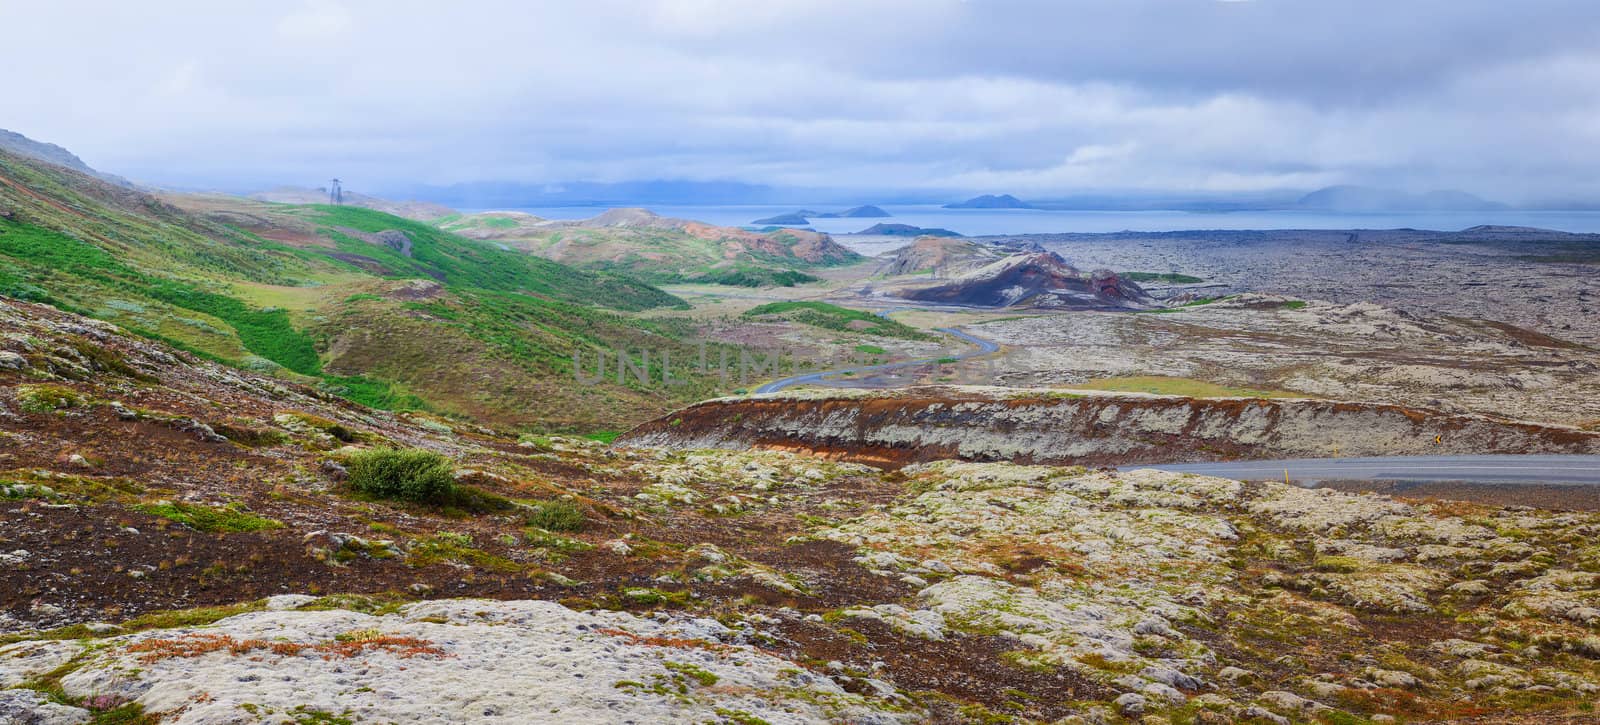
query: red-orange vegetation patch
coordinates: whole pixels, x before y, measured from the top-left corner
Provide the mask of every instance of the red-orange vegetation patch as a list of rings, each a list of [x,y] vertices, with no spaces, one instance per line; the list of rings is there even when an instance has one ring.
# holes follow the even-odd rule
[[[349,658],[364,654],[369,651],[386,651],[402,658],[409,658],[420,655],[426,655],[446,657],[450,656],[430,641],[414,637],[387,635],[352,641],[324,643],[313,648],[318,652],[322,652],[325,660],[334,657]]]
[[[324,659],[357,657],[370,651],[386,651],[404,659],[420,655],[450,656],[430,641],[414,637],[383,635],[351,641],[335,641],[318,644],[287,642],[271,642],[259,639],[240,640],[225,634],[191,634],[176,638],[154,638],[130,645],[127,651],[141,654],[140,663],[149,664],[172,658],[193,658],[214,652],[225,651],[235,655],[242,655],[262,650],[280,656],[297,656],[307,652],[320,653]]]
[[[263,226],[255,228],[252,231],[264,238],[298,247],[318,247],[331,248],[336,247],[332,241],[314,232],[276,227]]]
[[[702,639],[662,637],[658,636],[643,636],[624,630],[612,628],[597,628],[593,631],[603,634],[627,640],[629,644],[680,649],[701,649],[714,652],[723,652],[733,650],[731,646],[707,641]]]

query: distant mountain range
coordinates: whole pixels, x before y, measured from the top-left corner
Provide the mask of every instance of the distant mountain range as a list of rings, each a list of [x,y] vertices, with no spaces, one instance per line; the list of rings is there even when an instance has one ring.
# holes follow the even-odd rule
[[[1010,194],[984,195],[944,205],[947,209],[1017,209],[1107,211],[1146,211],[1165,210],[1205,212],[1304,210],[1344,213],[1417,211],[1474,211],[1508,209],[1509,205],[1483,199],[1470,193],[1454,190],[1442,190],[1416,194],[1389,189],[1349,185],[1327,187],[1302,195],[1286,192],[1271,192],[1237,196],[1217,195],[1186,196],[1166,195],[1087,195],[1058,199],[1024,200]]]
[[[1385,189],[1346,185],[1327,187],[1305,195],[1296,202],[1298,208],[1342,212],[1416,211],[1470,211],[1506,209],[1507,205],[1486,200],[1466,192],[1454,190],[1433,191],[1422,194],[1415,194]]]
[[[586,181],[539,184],[503,181],[478,181],[450,186],[389,186],[383,192],[391,197],[420,198],[450,206],[472,210],[521,206],[557,206],[746,205],[780,206],[796,202],[846,205],[860,199],[858,192],[834,189],[812,189],[808,187],[774,187],[737,181],[686,181],[682,179],[652,179],[648,181],[596,182]],[[879,203],[931,203],[939,196],[927,191],[923,194],[895,194]]]

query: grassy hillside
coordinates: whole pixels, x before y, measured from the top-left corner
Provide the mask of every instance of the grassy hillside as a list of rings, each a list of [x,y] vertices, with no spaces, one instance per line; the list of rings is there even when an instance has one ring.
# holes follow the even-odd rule
[[[604,430],[640,420],[715,390],[692,379],[684,386],[667,388],[611,379],[579,389],[571,377],[573,353],[597,349],[662,350],[682,360],[693,355],[687,326],[670,318],[647,321],[628,316],[628,311],[686,306],[667,293],[619,273],[579,270],[494,243],[466,238],[428,225],[363,208],[283,205],[220,197],[152,196],[44,163],[0,153],[0,295],[41,302],[105,320],[208,358],[322,386],[327,391],[378,407],[424,407],[514,426]]]
[[[660,217],[643,210],[614,210],[589,221],[552,223],[529,215],[500,212],[451,216],[432,222],[441,228],[479,239],[495,241],[586,270],[619,273],[654,283],[706,283],[750,287],[789,286],[818,280],[810,270],[859,262],[861,257],[821,234],[800,230],[751,231]]]
[[[489,243],[467,239],[426,224],[368,209],[343,206],[312,205],[292,208],[294,213],[326,230],[340,253],[376,261],[386,271],[383,276],[393,278],[431,277],[450,286],[525,293],[551,299],[600,305],[629,311],[684,304],[664,292],[624,276],[584,271]],[[355,238],[349,231],[372,233],[394,230],[402,232],[413,242],[410,257],[388,247]],[[362,269],[354,263],[344,262],[358,272]]]

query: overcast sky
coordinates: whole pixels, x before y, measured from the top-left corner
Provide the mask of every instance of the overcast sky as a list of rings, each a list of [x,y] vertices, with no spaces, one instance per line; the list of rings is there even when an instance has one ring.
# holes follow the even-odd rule
[[[239,189],[344,177],[354,189],[491,180],[551,183],[574,180],[695,179],[861,189],[959,189],[1039,196],[1118,190],[1233,192],[1357,183],[1412,189],[1455,188],[1510,201],[1557,198],[1600,199],[1600,3],[1593,0],[1107,0],[1099,3],[1064,0],[584,0],[580,1],[218,0],[0,0],[0,126],[66,146],[100,169],[155,183]]]

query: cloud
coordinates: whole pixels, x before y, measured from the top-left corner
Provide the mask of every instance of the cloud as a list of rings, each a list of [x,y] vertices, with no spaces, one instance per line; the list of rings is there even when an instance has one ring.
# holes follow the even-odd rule
[[[305,0],[299,8],[284,16],[277,24],[277,30],[280,36],[291,39],[314,39],[331,37],[340,35],[352,25],[353,17],[345,7],[331,0]]]
[[[1600,123],[1600,4],[1560,0],[1513,4],[1353,0],[1344,3],[988,0],[767,0],[589,0],[583,4],[470,0],[447,7],[418,0],[218,3],[184,0],[134,6],[64,1],[0,4],[0,26],[19,28],[0,49],[0,65],[13,69],[0,125],[67,146],[101,168],[154,182],[239,189],[341,176],[362,189],[497,179],[554,185],[579,180],[689,178],[862,189],[953,189],[1046,194],[1113,189],[1244,191],[1349,182],[1416,188],[1459,188],[1501,198],[1600,196]]]

